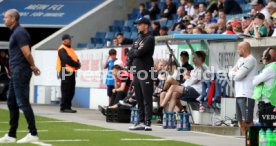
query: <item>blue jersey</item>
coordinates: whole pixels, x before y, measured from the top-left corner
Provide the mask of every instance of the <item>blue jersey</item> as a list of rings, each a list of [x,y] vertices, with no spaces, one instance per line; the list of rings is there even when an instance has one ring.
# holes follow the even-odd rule
[[[113,86],[114,86],[115,82],[114,84],[114,79],[112,73],[112,69],[114,65],[115,60],[109,60],[107,63],[107,68],[108,70],[106,78],[106,85]]]

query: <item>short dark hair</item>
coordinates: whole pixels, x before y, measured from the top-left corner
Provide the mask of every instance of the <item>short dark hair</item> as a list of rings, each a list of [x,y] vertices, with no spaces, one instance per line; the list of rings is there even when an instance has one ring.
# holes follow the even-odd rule
[[[184,56],[188,58],[189,58],[189,55],[187,51],[182,51],[180,54],[181,57]]]
[[[124,36],[124,34],[120,32],[119,33],[118,32],[116,36]]]
[[[140,3],[139,6],[141,6],[145,8],[145,4],[144,3]]]
[[[117,53],[118,52],[114,49],[110,49],[109,51],[109,55],[116,55]]]
[[[205,62],[206,57],[206,53],[203,51],[197,51],[194,53],[198,56],[197,57],[202,59],[202,62]]]
[[[260,13],[257,13],[255,16],[255,18],[262,19],[260,20],[265,20],[265,18],[264,14]]]

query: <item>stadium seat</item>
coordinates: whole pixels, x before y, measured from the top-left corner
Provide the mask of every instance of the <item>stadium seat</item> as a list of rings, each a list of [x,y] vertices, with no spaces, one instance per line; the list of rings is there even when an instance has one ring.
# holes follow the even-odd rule
[[[173,26],[175,18],[174,20],[168,20],[166,25],[169,29],[170,28]]]
[[[91,49],[95,48],[95,44],[91,43],[89,44],[87,44],[87,48],[90,49]]]
[[[131,28],[131,32],[138,32],[138,31],[137,27],[134,26]]]
[[[105,38],[106,32],[96,32],[96,34],[95,38]]]
[[[132,32],[130,38],[131,39],[136,39],[138,35],[138,32]]]
[[[109,31],[112,32],[116,32],[114,33],[119,32],[121,31],[120,27],[112,25],[113,26],[109,26]]]
[[[94,47],[99,48],[103,48],[105,46],[102,44],[96,44],[96,46]]]
[[[124,20],[114,20],[113,26],[119,27],[123,27],[124,25]]]
[[[129,32],[123,32],[125,38],[130,38],[131,37],[131,33]]]
[[[161,27],[162,26],[166,26],[167,22],[167,20],[163,20],[161,21],[160,22]]]
[[[77,46],[77,48],[83,48],[81,49],[86,48],[89,46],[85,43],[78,43]]]
[[[112,39],[115,35],[115,33],[113,32],[107,32],[105,38],[106,39]]]
[[[130,32],[131,31],[131,27],[125,26],[122,28],[122,32],[127,32],[125,31]]]
[[[134,24],[133,25],[134,21],[135,20],[127,20],[124,22],[124,26],[127,27],[132,27]]]

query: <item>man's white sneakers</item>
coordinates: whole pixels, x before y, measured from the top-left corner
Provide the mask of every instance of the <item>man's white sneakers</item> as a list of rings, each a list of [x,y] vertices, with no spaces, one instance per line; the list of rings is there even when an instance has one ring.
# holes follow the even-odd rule
[[[17,141],[17,143],[27,143],[38,142],[39,139],[38,136],[32,136],[30,133],[28,134],[23,138]]]
[[[1,138],[0,139],[0,143],[15,143],[16,142],[16,138],[8,136],[8,134],[5,134],[5,136]]]

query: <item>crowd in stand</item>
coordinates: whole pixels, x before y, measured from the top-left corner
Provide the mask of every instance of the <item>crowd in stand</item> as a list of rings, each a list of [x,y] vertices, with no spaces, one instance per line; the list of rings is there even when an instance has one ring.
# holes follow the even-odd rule
[[[197,3],[192,0],[179,0],[179,4],[173,3],[176,1],[170,0],[166,0],[162,9],[159,7],[158,0],[151,0],[150,6],[151,7],[147,8],[146,4],[142,3],[139,6],[139,13],[137,19],[144,17],[149,18],[152,22],[152,32],[153,36],[158,36],[167,35],[172,33],[191,34],[237,34],[243,36],[258,38],[272,36],[276,36],[275,26],[276,24],[276,0],[253,0],[250,2],[244,1],[251,6],[251,11],[247,13],[243,11],[238,1],[236,0],[208,0],[208,2],[203,2]],[[162,25],[162,21],[173,22],[173,25]],[[113,45],[127,45],[124,43],[117,43]],[[234,18],[227,18],[230,14]]]

